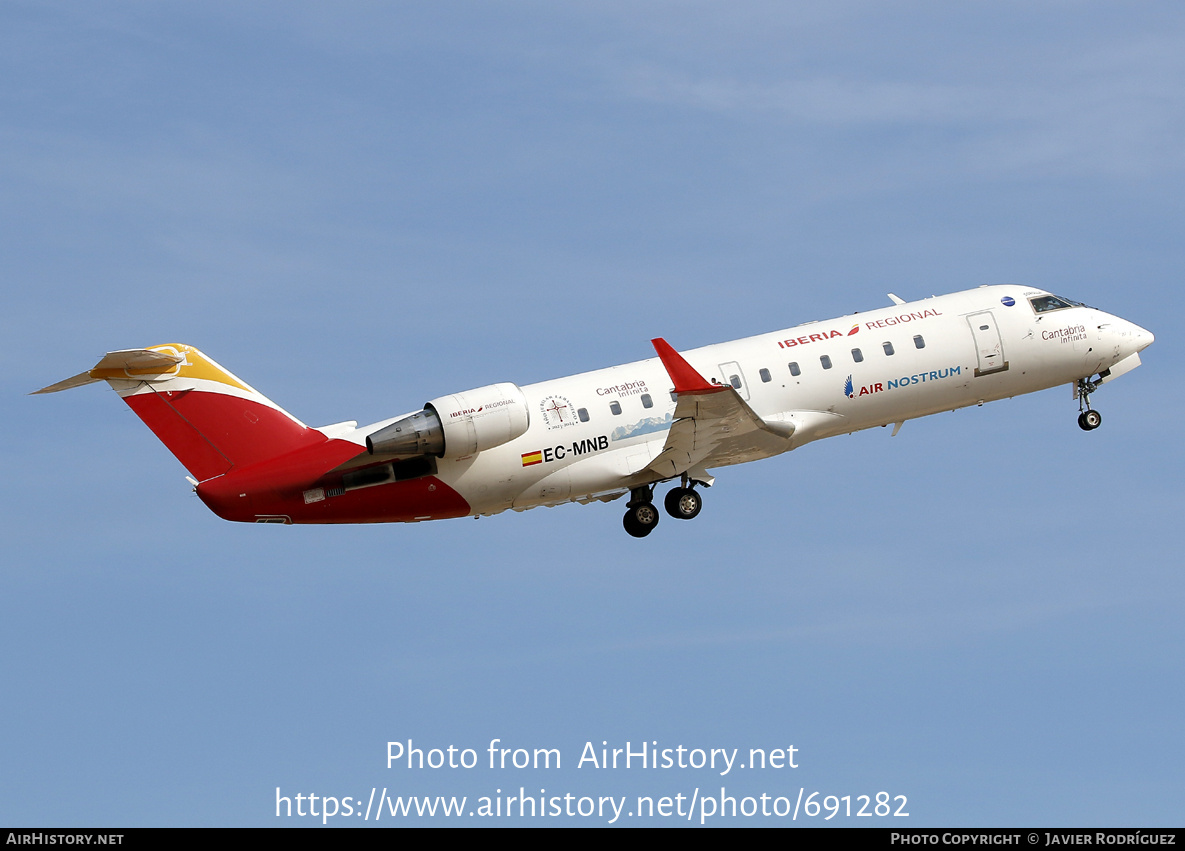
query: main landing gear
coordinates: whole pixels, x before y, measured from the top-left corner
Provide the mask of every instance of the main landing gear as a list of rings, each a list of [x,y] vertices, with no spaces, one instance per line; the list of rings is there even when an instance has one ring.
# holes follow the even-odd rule
[[[1102,421],[1101,414],[1091,408],[1090,403],[1090,395],[1098,388],[1099,383],[1087,378],[1077,380],[1077,393],[1079,401],[1080,413],[1078,419],[1078,426],[1085,431],[1091,431],[1099,427]]]
[[[623,525],[627,533],[634,537],[646,537],[657,525],[661,516],[653,503],[654,485],[633,488],[623,521]],[[682,484],[668,492],[664,500],[664,508],[669,515],[677,519],[690,520],[697,516],[702,508],[702,499],[694,487],[694,483],[684,477]]]
[[[653,493],[653,485],[634,488],[631,492],[631,499],[627,506],[627,511],[623,519],[623,525],[627,533],[633,537],[640,538],[647,536],[657,526],[660,516],[652,501]]]
[[[667,513],[674,518],[685,520],[690,520],[697,516],[702,508],[702,498],[693,488],[680,486],[669,491],[664,500],[664,506]]]

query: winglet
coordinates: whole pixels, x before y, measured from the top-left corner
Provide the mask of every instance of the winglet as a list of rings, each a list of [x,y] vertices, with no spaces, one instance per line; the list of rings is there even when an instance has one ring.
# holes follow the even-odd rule
[[[720,392],[729,389],[728,385],[710,383],[705,379],[672,347],[662,338],[656,338],[651,341],[667,372],[673,382],[676,393],[702,394]]]

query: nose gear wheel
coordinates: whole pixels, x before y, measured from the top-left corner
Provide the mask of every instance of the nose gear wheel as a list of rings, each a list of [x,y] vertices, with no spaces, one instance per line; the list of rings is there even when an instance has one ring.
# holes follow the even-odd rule
[[[1077,383],[1077,388],[1080,412],[1078,419],[1078,426],[1085,431],[1091,431],[1099,427],[1102,421],[1101,415],[1090,407],[1090,396],[1098,387],[1100,382],[1096,382],[1089,378],[1082,378]]]

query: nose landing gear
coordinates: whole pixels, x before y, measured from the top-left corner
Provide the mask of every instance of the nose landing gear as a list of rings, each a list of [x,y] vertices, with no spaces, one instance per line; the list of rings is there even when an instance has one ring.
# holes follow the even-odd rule
[[[1077,380],[1077,394],[1079,401],[1080,413],[1078,419],[1078,426],[1085,431],[1091,431],[1099,427],[1102,421],[1101,414],[1091,408],[1090,403],[1090,395],[1098,388],[1099,383],[1087,378]]]
[[[1093,410],[1088,410],[1082,412],[1079,416],[1078,421],[1079,427],[1086,431],[1093,430],[1101,425],[1102,418],[1098,412]]]

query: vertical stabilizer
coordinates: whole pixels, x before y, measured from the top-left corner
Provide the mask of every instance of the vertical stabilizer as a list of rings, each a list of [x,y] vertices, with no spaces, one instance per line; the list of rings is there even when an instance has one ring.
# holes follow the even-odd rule
[[[312,430],[192,346],[171,344],[109,353],[93,369],[35,392],[53,392],[105,379],[196,479],[201,481],[327,441],[323,433]]]

